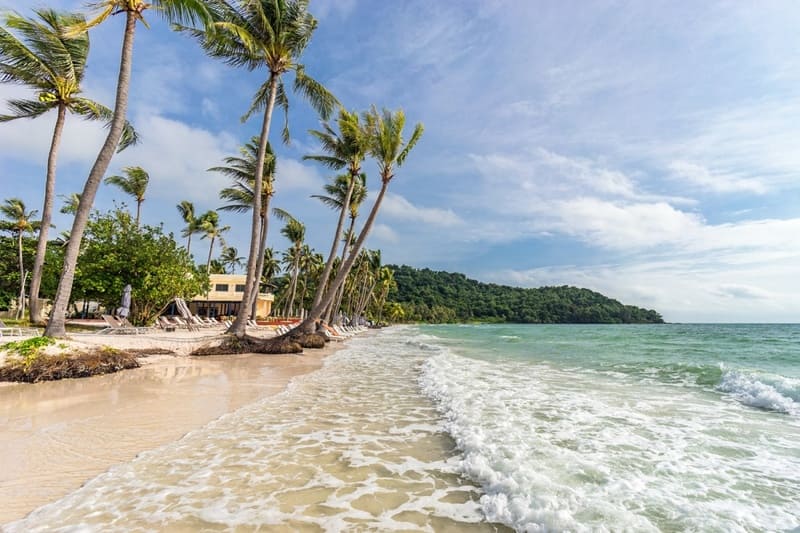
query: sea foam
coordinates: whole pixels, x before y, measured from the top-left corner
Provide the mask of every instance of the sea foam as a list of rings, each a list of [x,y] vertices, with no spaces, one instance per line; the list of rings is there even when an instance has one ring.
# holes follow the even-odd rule
[[[729,394],[743,404],[750,406],[779,412],[797,416],[800,415],[800,379],[794,379],[761,373],[753,373],[735,370],[724,370],[721,380],[716,389]]]

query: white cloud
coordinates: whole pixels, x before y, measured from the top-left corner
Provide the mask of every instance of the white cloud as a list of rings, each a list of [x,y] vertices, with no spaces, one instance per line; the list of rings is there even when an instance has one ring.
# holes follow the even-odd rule
[[[143,140],[140,144],[125,151],[114,159],[108,172],[115,172],[123,166],[138,165],[146,169],[151,177],[149,188],[151,197],[164,199],[176,203],[183,199],[208,202],[210,197],[216,206],[218,190],[228,185],[228,179],[218,173],[207,172],[207,168],[220,165],[224,157],[236,150],[237,140],[226,132],[215,133],[202,128],[197,128],[176,120],[149,114],[136,117],[136,125]]]
[[[277,162],[275,186],[276,194],[279,194],[284,191],[312,191],[316,192],[321,190],[324,181],[316,167],[308,166],[294,159],[280,158]]]
[[[741,178],[729,175],[712,173],[709,169],[704,166],[685,161],[675,161],[668,166],[673,172],[674,176],[702,189],[717,193],[749,192],[757,194],[765,194],[767,190],[766,186],[758,180],[750,178]]]
[[[396,244],[400,239],[399,235],[390,227],[388,225],[377,223],[373,227],[370,233],[369,240],[374,239],[380,243],[389,244]]]
[[[588,197],[562,201],[556,204],[554,211],[550,215],[554,220],[541,222],[543,229],[568,234],[599,247],[621,250],[649,248],[682,241],[687,234],[697,234],[702,227],[703,220],[697,215],[677,210],[665,202],[651,203],[615,203]]]
[[[380,215],[399,220],[414,221],[423,222],[428,225],[443,227],[450,227],[459,226],[465,223],[450,209],[446,209],[427,207],[419,207],[413,204],[403,197],[397,194],[387,193],[385,196],[381,206]]]

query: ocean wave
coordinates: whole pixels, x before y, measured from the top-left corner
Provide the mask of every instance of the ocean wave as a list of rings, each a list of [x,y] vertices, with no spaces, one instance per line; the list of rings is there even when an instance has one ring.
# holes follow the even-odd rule
[[[519,531],[702,530],[757,530],[790,527],[800,516],[800,506],[785,495],[797,493],[796,479],[786,473],[797,469],[797,459],[792,453],[792,436],[773,432],[782,422],[734,408],[721,409],[695,386],[678,393],[660,379],[634,379],[631,372],[587,373],[581,368],[564,369],[547,363],[518,360],[485,360],[463,357],[445,348],[422,363],[418,384],[442,414],[444,426],[461,452],[460,471],[484,490],[479,502],[487,520],[502,523]],[[687,365],[673,370],[691,380],[732,379],[730,370]],[[774,436],[774,448],[766,449],[748,433],[753,426]],[[788,394],[796,393],[791,382],[775,380],[775,385]],[[635,373],[639,378],[646,374],[643,366]],[[771,479],[770,487],[763,487],[763,477]],[[711,382],[701,390],[715,390]]]
[[[719,383],[716,387],[718,391],[729,394],[744,405],[794,415],[800,415],[800,379],[794,379],[769,374],[751,373],[735,370],[724,370]]]

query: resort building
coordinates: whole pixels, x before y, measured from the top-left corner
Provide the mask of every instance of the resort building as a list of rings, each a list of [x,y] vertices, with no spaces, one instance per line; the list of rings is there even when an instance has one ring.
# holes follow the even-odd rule
[[[236,315],[240,308],[245,286],[246,276],[242,274],[210,274],[210,290],[208,294],[197,295],[187,302],[190,310],[194,314],[201,316],[209,316],[216,317]],[[256,305],[256,317],[265,317],[269,316],[274,298],[273,293],[258,293]]]

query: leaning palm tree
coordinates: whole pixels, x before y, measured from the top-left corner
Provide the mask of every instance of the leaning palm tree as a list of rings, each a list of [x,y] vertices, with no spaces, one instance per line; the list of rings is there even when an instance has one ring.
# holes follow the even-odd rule
[[[268,72],[267,79],[257,91],[250,108],[243,118],[244,121],[254,113],[263,110],[263,117],[258,146],[253,187],[253,208],[245,290],[242,301],[251,302],[257,288],[256,264],[262,255],[259,243],[265,236],[260,233],[263,170],[273,111],[276,103],[288,113],[288,99],[283,80],[284,73],[294,71],[294,90],[306,98],[324,119],[328,118],[337,102],[334,96],[318,82],[307,75],[304,66],[297,61],[306,48],[318,23],[308,11],[308,0],[236,0],[231,2],[219,0],[215,4],[220,14],[220,20],[214,24],[215,33],[191,28],[181,28],[200,40],[203,47],[210,56],[218,58],[235,67],[244,67],[251,71],[266,68]],[[250,306],[242,305],[229,332],[242,337],[245,333],[246,322],[250,317]],[[288,141],[289,133],[285,123],[283,132],[284,141]]]
[[[395,112],[385,109],[380,112],[373,106],[369,112],[364,113],[363,118],[369,139],[369,153],[376,161],[381,179],[381,188],[361,231],[347,258],[342,265],[321,302],[310,311],[308,316],[298,328],[302,331],[312,331],[315,321],[321,317],[322,313],[332,302],[335,292],[344,281],[348,274],[370,232],[379,211],[383,199],[394,174],[395,168],[401,166],[422,135],[423,127],[421,123],[417,123],[407,143],[403,139],[403,131],[405,124],[405,115],[401,109]]]
[[[168,20],[180,22],[185,21],[210,21],[210,15],[207,4],[202,0],[151,0],[147,2],[140,0],[99,0],[91,4],[100,10],[94,19],[84,24],[78,24],[70,33],[76,35],[103,22],[112,15],[125,14],[125,22],[116,91],[115,105],[107,136],[85,183],[80,202],[70,233],[71,237],[65,251],[64,262],[50,317],[45,332],[47,336],[62,337],[66,336],[65,323],[66,313],[71,294],[77,260],[83,235],[98,187],[110,164],[122,136],[126,121],[133,52],[133,45],[137,22],[144,21],[144,12],[151,8]]]
[[[4,16],[5,28],[0,27],[0,81],[27,86],[36,93],[35,99],[9,100],[10,114],[0,116],[0,123],[23,118],[37,118],[52,110],[56,110],[56,119],[48,155],[41,229],[39,233],[30,283],[31,321],[38,324],[43,321],[38,300],[54,200],[57,156],[67,112],[88,120],[110,120],[113,114],[110,109],[90,99],[81,96],[81,84],[84,77],[89,49],[89,36],[85,33],[72,38],[65,37],[65,29],[84,22],[83,16],[78,14],[65,14],[42,8],[34,11],[38,19],[28,19],[14,13]],[[126,123],[118,151],[136,142],[136,132]],[[19,39],[10,29],[19,34]]]
[[[149,183],[149,174],[142,168],[138,166],[131,166],[123,168],[123,175],[116,175],[105,177],[105,183],[117,186],[124,192],[134,198],[137,204],[135,223],[138,229],[140,221],[141,207],[144,200],[147,187]]]
[[[230,226],[220,226],[218,213],[212,210],[205,213],[199,217],[199,227],[201,231],[201,238],[208,238],[210,242],[207,263],[207,274],[211,272],[211,261],[214,245],[216,240],[221,238],[222,234],[230,230]]]
[[[12,198],[6,200],[4,204],[0,206],[0,212],[6,219],[0,223],[0,228],[11,233],[16,237],[18,250],[18,262],[20,282],[19,299],[16,318],[23,318],[25,307],[25,285],[27,273],[25,271],[23,259],[23,236],[25,233],[32,232],[40,225],[40,221],[31,220],[37,215],[37,210],[28,211],[23,201],[18,198]]]
[[[342,233],[338,232],[339,238],[345,243],[342,249],[340,263],[344,262],[353,241],[350,237],[353,233],[360,206],[366,198],[367,194],[366,181],[366,173],[360,173],[354,181],[349,174],[338,175],[334,182],[324,186],[327,195],[312,195],[312,197],[318,199],[327,206],[342,213],[347,213],[350,219],[349,228]],[[331,322],[332,318],[339,306],[343,295],[344,284],[342,285],[325,314],[326,321]],[[345,202],[349,193],[350,195],[349,204]],[[329,278],[322,272],[326,283]]]
[[[190,255],[191,239],[193,234],[199,233],[199,220],[195,215],[194,206],[192,202],[183,199],[176,207],[180,215],[186,224],[182,231],[182,237],[188,237],[186,250]]]
[[[337,256],[337,249],[343,229],[344,223],[351,199],[352,194],[361,173],[361,164],[366,154],[368,137],[361,124],[357,113],[341,109],[337,123],[340,132],[335,131],[330,125],[326,123],[323,131],[311,130],[310,133],[319,140],[323,149],[327,153],[318,155],[308,155],[303,158],[320,162],[332,169],[337,170],[347,169],[348,174],[347,187],[344,195],[341,199],[341,207],[329,254],[323,270],[311,305],[312,309],[320,302],[326,290],[333,263]]]
[[[249,142],[240,148],[240,157],[228,157],[224,159],[227,166],[213,167],[208,170],[218,172],[231,178],[234,182],[232,186],[224,189],[220,192],[220,198],[230,202],[219,209],[237,212],[246,212],[253,209],[256,167],[258,155],[259,138],[254,136]],[[265,252],[269,218],[269,208],[271,199],[274,194],[274,184],[276,168],[276,160],[270,144],[267,144],[262,173],[262,195],[260,217],[260,226],[259,257],[256,263],[256,279],[260,280],[263,274]],[[255,316],[258,287],[252,291],[250,298],[251,316]]]

